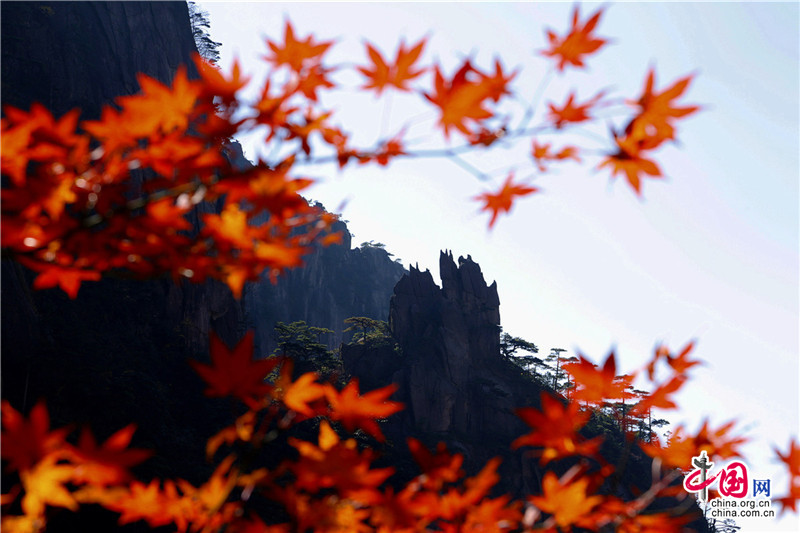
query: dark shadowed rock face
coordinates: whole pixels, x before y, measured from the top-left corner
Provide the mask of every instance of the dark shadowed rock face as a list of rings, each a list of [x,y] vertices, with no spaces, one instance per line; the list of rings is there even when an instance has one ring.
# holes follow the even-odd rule
[[[144,73],[165,83],[170,81],[180,65],[187,65],[190,74],[197,74],[190,59],[195,47],[189,23],[187,5],[181,2],[2,2],[2,103],[26,108],[36,100],[59,116],[75,107],[81,109],[83,118],[99,118],[101,106],[119,96],[139,92],[137,73]]]
[[[58,290],[31,291],[32,274],[17,263],[4,259],[2,263],[2,396],[16,407],[27,411],[38,399],[46,399],[55,425],[70,423],[89,424],[97,434],[107,435],[133,421],[139,423],[135,444],[161,452],[148,465],[146,474],[200,476],[205,464],[200,444],[224,415],[192,404],[189,398],[202,398],[202,384],[191,372],[186,359],[207,353],[209,331],[214,330],[230,344],[241,334],[244,313],[227,288],[218,283],[196,285],[169,280],[137,281],[113,279],[84,284],[74,301]],[[2,2],[1,9],[2,103],[28,110],[37,101],[59,116],[77,107],[83,119],[99,118],[102,105],[110,104],[115,97],[139,92],[138,72],[168,84],[181,64],[193,78],[197,76],[190,56],[195,50],[185,2]]]
[[[148,463],[157,475],[201,480],[206,476],[203,443],[221,422],[228,422],[229,413],[203,401],[203,385],[187,363],[187,359],[207,357],[209,335],[212,330],[231,346],[247,328],[255,328],[266,349],[275,320],[300,320],[339,331],[329,342],[340,343],[344,319],[354,315],[385,318],[392,288],[404,271],[381,249],[350,250],[349,234],[343,223],[344,245],[315,250],[307,259],[308,267],[290,273],[275,286],[267,282],[248,286],[244,303],[234,300],[229,289],[220,283],[175,283],[169,278],[147,281],[110,279],[84,283],[75,301],[57,289],[31,291],[33,274],[14,261],[2,260],[2,396],[18,409],[27,410],[40,398],[47,398],[54,425],[85,422],[103,437],[133,421],[137,422],[136,445],[157,450],[160,455]],[[59,116],[78,107],[82,118],[93,119],[116,97],[139,92],[138,72],[168,84],[182,64],[193,78],[197,76],[191,56],[195,49],[185,2],[4,2],[0,3],[2,104],[27,109],[37,101]],[[228,154],[238,164],[247,164],[235,143]],[[215,205],[202,205],[200,209],[213,210]]]
[[[493,418],[505,406],[509,414],[513,406],[506,405],[512,392],[493,372],[493,363],[501,363],[499,345],[500,324],[499,305],[496,284],[487,286],[479,266],[469,258],[459,258],[457,267],[451,254],[443,252],[440,257],[441,289],[435,284],[429,271],[424,272],[414,269],[397,284],[390,308],[390,326],[407,359],[403,388],[415,425],[423,431],[477,434],[487,427],[482,422],[488,417],[493,417],[492,426],[508,424],[517,430],[515,421]],[[483,390],[493,392],[484,397]]]
[[[496,284],[487,285],[479,266],[468,256],[455,262],[450,252],[440,254],[441,288],[436,285],[430,272],[413,268],[396,284],[390,306],[390,329],[403,354],[383,347],[372,350],[360,344],[342,348],[344,368],[360,380],[364,389],[372,389],[394,383],[398,388],[394,398],[405,403],[406,409],[390,418],[383,427],[390,440],[401,443],[409,434],[420,438],[430,446],[442,440],[452,449],[464,453],[466,470],[474,474],[492,457],[502,456],[498,493],[509,493],[517,497],[538,493],[544,471],[536,459],[523,451],[510,450],[513,440],[531,430],[515,414],[517,407],[539,406],[543,386],[501,355],[499,301]],[[622,453],[631,453],[619,484],[610,480],[600,489],[630,500],[635,494],[630,487],[646,490],[651,484],[651,461],[638,449],[624,451],[609,437],[601,452],[614,463]],[[565,459],[547,467],[561,474],[575,464],[575,460]],[[691,525],[699,531],[707,531],[701,517]],[[673,506],[675,501],[660,500],[655,505]]]
[[[279,321],[286,323],[303,320],[310,325],[329,328],[334,332],[321,340],[334,348],[338,347],[344,339],[345,319],[355,316],[364,316],[380,320],[387,320],[387,305],[392,295],[392,288],[405,272],[403,266],[393,260],[384,249],[373,247],[350,248],[351,238],[344,223],[337,223],[335,230],[340,231],[344,238],[342,244],[317,249],[305,259],[303,267],[288,271],[273,284],[266,279],[258,284],[248,284],[244,298],[248,322],[256,328],[256,351],[261,354],[271,353],[277,346],[273,333],[273,325]]]
[[[537,404],[540,390],[536,384],[522,376],[519,368],[502,358],[499,348],[500,318],[496,284],[487,285],[480,268],[470,257],[459,259],[457,264],[449,252],[440,255],[441,288],[436,285],[430,272],[414,268],[397,283],[390,303],[390,328],[403,353],[401,364],[382,360],[393,357],[388,353],[376,353],[371,356],[376,366],[394,369],[391,374],[381,373],[386,381],[377,383],[377,371],[366,371],[367,353],[344,360],[350,372],[359,377],[366,372],[370,379],[364,383],[376,386],[397,383],[396,399],[405,403],[406,409],[388,421],[387,435],[417,435],[428,441],[443,440],[465,455],[466,464],[477,468],[494,455],[503,455],[503,489],[512,493],[523,494],[536,489],[536,478],[530,462],[521,455],[510,451],[510,441],[526,432],[526,426],[513,414],[516,407]]]

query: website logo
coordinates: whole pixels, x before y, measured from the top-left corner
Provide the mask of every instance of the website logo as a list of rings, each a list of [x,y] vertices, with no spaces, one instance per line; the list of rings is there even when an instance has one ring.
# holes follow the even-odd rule
[[[704,502],[708,501],[708,487],[717,482],[717,489],[723,497],[743,498],[747,496],[749,479],[747,466],[741,461],[732,462],[727,467],[720,469],[717,473],[710,475],[714,466],[708,459],[706,451],[701,451],[700,455],[692,459],[693,470],[684,478],[683,487],[688,492],[698,494],[698,499]],[[769,481],[766,480],[766,490],[768,491]],[[762,483],[758,490],[765,490]]]

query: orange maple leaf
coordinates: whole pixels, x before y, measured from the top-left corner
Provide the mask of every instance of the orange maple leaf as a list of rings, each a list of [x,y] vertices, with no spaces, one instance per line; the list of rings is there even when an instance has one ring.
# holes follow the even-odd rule
[[[38,463],[32,468],[20,472],[20,479],[25,492],[22,502],[22,507],[24,514],[32,516],[43,516],[46,505],[65,507],[74,511],[78,509],[78,504],[68,489],[65,484],[71,480],[76,466],[69,464],[59,464],[56,456],[50,455]]]
[[[789,482],[788,493],[784,496],[774,499],[782,505],[781,514],[787,510],[797,512],[797,503],[800,502],[800,447],[795,439],[790,441],[789,450],[784,456],[776,447],[774,450],[779,459],[786,466],[789,476]]]
[[[175,523],[183,530],[183,523],[191,523],[193,531],[208,531],[217,530],[230,521],[239,505],[238,503],[226,503],[231,491],[236,485],[238,473],[238,468],[231,468],[235,456],[229,456],[218,465],[209,479],[198,488],[183,480],[178,480],[177,484],[183,494],[178,505],[172,505],[171,509],[175,516]]]
[[[206,455],[208,459],[212,458],[216,452],[223,443],[230,445],[237,441],[246,442],[250,442],[255,432],[256,414],[253,410],[249,410],[237,418],[233,424],[223,429],[213,436],[208,439],[206,446]]]
[[[520,184],[513,183],[513,172],[509,174],[502,187],[497,193],[491,193],[487,192],[473,198],[485,202],[485,204],[481,209],[483,211],[491,211],[492,215],[489,224],[490,229],[493,227],[500,212],[509,212],[512,207],[516,196],[525,196],[532,193],[538,192],[538,188]]]
[[[123,493],[115,494],[108,498],[101,498],[100,502],[104,507],[120,514],[118,524],[123,525],[141,520],[145,521],[152,527],[159,527],[176,522],[176,515],[182,514],[180,510],[184,505],[173,481],[166,481],[162,490],[159,479],[153,479],[146,485],[138,481],[131,482]]]
[[[542,482],[543,496],[532,496],[528,499],[540,509],[545,512],[552,514],[557,525],[561,528],[569,528],[588,514],[604,499],[598,495],[587,496],[587,490],[590,480],[585,477],[581,477],[574,481],[562,483],[553,472],[546,472]]]
[[[346,429],[353,431],[357,428],[362,429],[380,441],[385,439],[376,421],[402,410],[403,404],[387,400],[397,389],[396,384],[374,390],[361,395],[359,391],[358,380],[354,378],[340,391],[328,384],[324,385],[325,389],[325,394],[331,409],[330,418],[343,424]]]
[[[247,85],[252,77],[242,75],[238,59],[234,59],[231,69],[231,74],[227,77],[216,67],[204,59],[198,54],[194,54],[193,59],[202,80],[201,90],[204,97],[208,98],[219,97],[223,104],[227,105],[236,101],[236,93]]]
[[[238,398],[250,406],[257,406],[260,398],[271,391],[271,386],[263,380],[280,362],[279,358],[252,360],[254,333],[249,330],[233,350],[229,350],[219,337],[213,332],[210,337],[210,345],[211,365],[206,364],[195,361],[190,362],[195,370],[208,384],[205,394],[210,397],[219,397],[232,396]]]
[[[257,123],[267,125],[271,129],[264,141],[269,142],[274,136],[278,128],[283,126],[289,122],[289,117],[299,108],[295,107],[287,107],[289,99],[291,96],[291,91],[285,91],[279,94],[270,94],[271,80],[267,80],[262,90],[260,100],[253,104],[253,110],[258,112],[258,116],[254,117]]]
[[[285,24],[284,45],[267,39],[267,43],[273,55],[263,56],[265,60],[277,66],[286,65],[299,74],[306,67],[320,64],[324,54],[333,43],[333,41],[329,41],[316,43],[311,35],[302,40],[297,39],[291,23],[287,20]]]
[[[523,516],[520,510],[521,502],[511,502],[511,496],[506,495],[496,498],[485,498],[472,507],[468,508],[464,523],[464,531],[495,532],[499,533],[518,530],[518,525]]]
[[[326,391],[325,386],[316,383],[317,374],[313,372],[308,372],[299,377],[298,379],[288,385],[282,392],[282,399],[286,407],[296,412],[309,417],[318,414],[316,408],[312,405],[325,397]],[[291,371],[286,368],[282,369],[282,375],[289,376]]]
[[[626,134],[637,141],[648,140],[648,147],[654,147],[666,140],[674,140],[674,128],[671,120],[684,117],[699,110],[699,106],[675,107],[673,101],[683,94],[692,80],[693,75],[687,76],[676,81],[673,85],[659,93],[654,92],[655,76],[654,70],[650,68],[642,95],[635,101],[629,103],[640,108],[640,112],[629,124],[626,129]]]
[[[373,160],[382,166],[387,166],[392,158],[408,154],[404,150],[402,138],[405,132],[401,131],[394,137],[382,143],[378,149],[371,156],[361,157],[359,163],[364,164]]]
[[[503,96],[513,94],[507,87],[520,71],[516,70],[506,75],[503,71],[502,65],[498,59],[495,59],[495,70],[493,74],[489,75],[481,73],[482,79],[482,85],[486,87],[488,91],[488,97],[497,103]]]
[[[693,341],[687,344],[678,355],[674,356],[670,355],[667,351],[666,359],[669,366],[678,374],[683,374],[692,367],[704,364],[699,360],[689,360],[688,356],[695,346]]]
[[[449,453],[444,442],[438,442],[435,454],[431,452],[418,440],[410,436],[407,440],[409,450],[422,472],[421,480],[422,485],[433,490],[439,490],[444,483],[451,483],[456,481],[465,474],[461,468],[463,464],[463,455]]]
[[[361,89],[375,89],[379,96],[387,86],[392,86],[402,91],[410,91],[407,83],[422,74],[427,68],[414,69],[413,65],[419,60],[427,39],[422,39],[419,43],[407,49],[403,41],[399,45],[394,63],[391,65],[386,62],[378,50],[370,44],[366,43],[367,52],[372,63],[371,67],[357,67],[358,71],[368,78],[368,82]]]
[[[607,357],[602,368],[598,370],[596,366],[581,355],[578,362],[566,364],[563,368],[575,379],[576,389],[573,396],[574,400],[581,400],[591,403],[601,403],[607,400],[621,398],[633,380],[635,376],[622,376],[622,379],[617,379],[615,355],[612,351]]]
[[[309,136],[315,131],[324,131],[328,126],[327,121],[333,112],[316,113],[309,107],[305,112],[302,118],[302,122],[292,123],[286,124],[286,128],[289,132],[285,140],[300,139],[302,150],[306,155],[310,155],[311,151],[311,147],[309,141]]]
[[[8,123],[8,121],[2,120],[2,137],[3,141],[0,145],[0,166],[4,175],[8,175],[11,179],[13,184],[19,187],[24,186],[26,182],[26,173],[29,161],[29,157],[27,149],[31,140],[34,125],[30,123],[25,123],[12,127]]]
[[[587,441],[579,434],[579,430],[585,425],[590,416],[589,411],[581,410],[576,402],[570,402],[566,405],[550,395],[543,392],[541,396],[541,411],[534,408],[520,408],[516,412],[521,419],[532,428],[531,432],[516,439],[511,443],[514,449],[524,446],[540,446],[544,448],[541,454],[540,462],[545,463],[560,458],[575,455],[593,456],[598,449],[602,439],[598,438]]]
[[[472,145],[481,145],[485,147],[489,147],[497,141],[508,134],[508,130],[507,126],[503,126],[493,130],[483,127],[482,127],[476,132],[470,135],[469,142]]]
[[[152,451],[140,449],[127,449],[137,426],[131,424],[111,435],[100,447],[89,429],[84,429],[79,440],[78,445],[73,451],[74,461],[77,466],[71,479],[76,483],[99,485],[103,486],[119,484],[128,481],[130,477],[129,468],[143,461],[153,455]]]
[[[613,178],[618,173],[624,173],[628,182],[635,191],[637,195],[641,196],[641,182],[640,175],[649,176],[653,178],[659,178],[662,176],[658,165],[653,161],[644,157],[640,143],[630,136],[622,137],[614,136],[618,148],[617,152],[608,155],[605,160],[598,165],[598,169],[607,166],[611,167]]]
[[[577,67],[584,67],[583,56],[593,53],[600,49],[608,41],[593,36],[592,33],[597,25],[604,9],[601,8],[582,25],[579,22],[579,6],[574,7],[570,32],[562,38],[558,37],[553,31],[548,29],[546,33],[550,44],[550,48],[541,52],[544,55],[553,57],[558,60],[557,69],[562,72],[567,64]]]
[[[359,451],[354,438],[342,442],[326,420],[321,420],[318,446],[306,441],[294,438],[289,439],[290,444],[296,448],[300,454],[300,459],[291,467],[297,477],[294,484],[295,488],[312,492],[331,487],[346,492],[377,488],[394,472],[394,468],[372,469],[370,465],[373,455],[372,450]]]
[[[550,151],[551,143],[541,145],[534,139],[532,146],[531,154],[540,172],[546,172],[547,168],[544,162],[551,161],[562,161],[570,159],[580,163],[581,160],[578,154],[578,148],[574,146],[567,146],[555,153]]]
[[[199,82],[188,80],[186,67],[181,65],[173,79],[171,88],[166,86],[157,80],[141,73],[136,76],[143,93],[137,95],[120,97],[115,100],[123,109],[124,119],[122,123],[127,131],[134,137],[148,137],[158,131],[169,133],[174,130],[185,131],[188,126],[189,117],[194,110],[197,99],[200,93]]]
[[[0,452],[3,458],[8,460],[10,469],[18,471],[28,470],[51,453],[66,448],[65,438],[69,430],[62,428],[51,432],[49,415],[45,403],[41,400],[32,408],[28,419],[12,407],[8,401],[2,400],[2,446]]]
[[[91,281],[98,281],[101,277],[100,272],[93,270],[88,270],[55,264],[41,263],[26,260],[24,257],[19,260],[39,273],[32,286],[37,289],[44,289],[58,286],[72,299],[76,298],[82,281],[86,280]]]
[[[601,91],[592,98],[579,105],[575,103],[575,93],[571,92],[566,101],[560,108],[551,103],[547,104],[551,111],[547,118],[555,127],[559,129],[566,123],[578,123],[586,121],[592,118],[589,114],[590,109],[596,105],[601,100],[604,95],[604,91]]]
[[[715,456],[725,459],[740,455],[738,447],[748,441],[745,437],[733,436],[728,434],[735,424],[735,421],[729,422],[714,430],[708,426],[708,420],[704,420],[702,427],[695,435],[686,434],[685,426],[681,425],[676,428],[667,443],[663,444],[657,439],[647,443],[643,442],[639,445],[649,456],[660,458],[666,467],[681,468],[689,468],[693,457],[698,455],[704,449],[710,457]]]
[[[667,382],[659,386],[641,401],[631,410],[631,414],[645,414],[653,407],[667,410],[677,408],[677,404],[668,396],[677,392],[687,380],[686,376],[678,375],[673,377]]]
[[[297,89],[308,99],[315,102],[318,100],[317,91],[321,89],[329,89],[337,86],[326,77],[335,69],[328,69],[324,68],[320,65],[315,65],[304,71],[298,82]]]
[[[152,222],[163,231],[172,232],[191,229],[192,225],[184,216],[192,209],[189,205],[183,206],[176,205],[174,201],[170,198],[162,198],[162,199],[149,202],[146,207],[148,222]]]
[[[423,93],[426,98],[440,110],[439,125],[444,129],[445,137],[449,139],[450,128],[455,128],[469,138],[473,133],[468,126],[467,121],[473,122],[480,126],[486,120],[494,116],[493,112],[484,107],[485,100],[491,99],[499,92],[495,79],[484,76],[472,66],[469,60],[465,61],[450,81],[446,79],[437,64],[434,73],[434,91],[430,93]]]
[[[450,487],[442,496],[432,492],[422,493],[415,503],[416,512],[430,519],[440,518],[446,520],[440,525],[445,526],[444,531],[460,531],[447,522],[458,523],[464,520],[470,511],[477,505],[486,498],[489,492],[500,479],[497,470],[501,460],[498,456],[489,460],[477,475],[464,481],[464,488]]]
[[[204,232],[215,239],[217,247],[226,250],[232,247],[246,249],[251,245],[253,240],[247,224],[247,212],[242,210],[237,204],[227,203],[220,214],[212,213],[204,214],[202,218],[205,225]]]
[[[795,439],[790,442],[789,450],[784,456],[777,448],[773,449],[780,459],[786,466],[791,477],[795,477],[800,476],[800,447]]]

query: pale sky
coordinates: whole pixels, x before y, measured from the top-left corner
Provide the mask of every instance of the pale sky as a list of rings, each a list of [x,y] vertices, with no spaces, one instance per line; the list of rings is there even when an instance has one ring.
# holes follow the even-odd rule
[[[396,161],[389,167],[307,167],[309,176],[325,180],[307,194],[335,211],[341,204],[356,245],[364,241],[381,242],[406,265],[416,264],[438,276],[439,249],[451,249],[455,256],[469,254],[480,264],[488,282],[498,281],[503,329],[536,343],[545,356],[551,347],[562,347],[598,362],[615,346],[620,370],[634,370],[644,363],[659,341],[677,350],[692,338],[698,341],[695,355],[707,362],[679,397],[682,411],[663,413],[675,426],[686,420],[692,432],[707,415],[716,427],[733,418],[753,441],[745,450],[753,477],[772,479],[773,497],[786,493],[786,481],[772,460],[772,446],[787,450],[790,435],[797,436],[800,373],[798,323],[800,137],[798,52],[800,15],[798,3],[622,3],[608,5],[596,34],[614,41],[588,60],[589,69],[556,75],[547,87],[533,122],[542,117],[546,102],[562,103],[574,87],[581,102],[607,86],[628,99],[639,95],[649,66],[655,66],[658,91],[691,72],[697,77],[679,104],[701,104],[704,110],[677,124],[679,143],[658,151],[656,158],[666,179],[644,181],[644,200],[638,200],[621,177],[611,182],[607,170],[595,171],[597,157],[536,177],[528,159],[529,142],[470,161],[495,174],[492,183],[482,183],[450,160]],[[282,41],[284,20],[291,20],[300,38],[312,33],[317,40],[337,39],[327,62],[366,64],[365,39],[392,58],[401,37],[409,44],[429,36],[423,62],[438,59],[449,71],[467,55],[486,70],[497,55],[507,69],[522,68],[512,87],[521,100],[531,101],[550,64],[535,52],[545,47],[544,27],[565,33],[573,4],[563,3],[379,3],[200,3],[211,14],[212,38],[223,43],[221,66],[226,72],[235,54],[257,86],[265,74],[263,36]],[[428,134],[437,117],[418,96],[393,93],[390,104],[354,90],[363,82],[359,76],[334,78],[351,89],[326,95],[322,102],[336,109],[341,121],[363,144],[393,133],[411,121],[410,137]],[[510,216],[500,217],[492,231],[487,230],[488,217],[471,198],[487,189],[497,189],[511,168],[543,191],[518,201]],[[736,520],[747,531],[798,530],[796,518],[777,522]],[[552,138],[556,146],[569,141],[596,149],[604,146],[588,136]],[[252,159],[258,151],[253,140],[244,140],[246,155]],[[600,4],[584,4],[583,20]]]

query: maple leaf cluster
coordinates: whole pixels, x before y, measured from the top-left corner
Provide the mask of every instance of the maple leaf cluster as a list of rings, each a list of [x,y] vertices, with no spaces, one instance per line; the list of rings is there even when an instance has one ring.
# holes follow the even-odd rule
[[[690,516],[649,506],[655,499],[666,495],[685,499],[689,494],[676,490],[674,482],[702,449],[721,460],[739,455],[738,448],[746,439],[729,435],[733,422],[712,431],[706,422],[696,435],[685,435],[682,425],[665,445],[655,439],[637,443],[649,454],[662,460],[650,488],[628,502],[604,489],[607,479],[622,473],[622,466],[609,464],[599,452],[603,436],[587,439],[581,433],[598,405],[624,395],[631,379],[619,380],[613,353],[599,369],[583,357],[565,367],[575,380],[574,400],[543,393],[540,408],[524,407],[517,413],[532,430],[511,444],[538,456],[542,465],[570,457],[580,459],[561,477],[549,470],[542,476],[540,493],[521,501],[491,494],[499,479],[500,458],[491,459],[474,477],[465,477],[462,455],[450,453],[442,442],[432,451],[413,437],[406,442],[421,473],[400,486],[388,483],[396,469],[374,466],[379,454],[355,436],[360,432],[379,442],[385,441],[379,422],[402,409],[402,404],[391,400],[395,385],[362,394],[356,379],[341,388],[321,381],[313,371],[293,378],[292,360],[281,357],[254,360],[252,332],[231,349],[212,335],[211,363],[191,362],[207,385],[206,396],[237,398],[247,411],[208,440],[206,450],[209,461],[226,452],[207,481],[198,487],[180,479],[152,480],[146,484],[132,477],[129,469],[147,459],[152,452],[129,448],[135,426],[124,427],[99,446],[90,432],[84,429],[76,446],[67,442],[68,428],[51,429],[45,403],[37,403],[27,419],[5,402],[2,406],[3,442],[2,455],[8,470],[17,474],[20,482],[1,498],[18,513],[3,513],[3,530],[34,532],[44,530],[49,506],[77,511],[80,505],[97,504],[117,514],[120,525],[144,520],[151,527],[171,526],[178,532],[222,530],[235,532],[346,531],[570,531],[574,527],[595,530],[680,532]],[[251,460],[276,440],[276,434],[307,423],[315,424],[317,437],[314,443],[291,435],[287,442],[297,453],[268,468]],[[655,364],[664,360],[673,373],[664,383],[670,384],[700,362],[688,358],[694,343],[689,343],[677,356],[660,346],[644,369],[652,381]],[[787,454],[777,454],[791,472],[790,494],[776,500],[786,509],[797,509],[798,447],[793,441]],[[635,406],[639,410],[674,407],[674,387],[662,385]],[[265,519],[247,507],[255,492],[284,511]]]
[[[228,75],[196,56],[199,79],[189,80],[186,68],[180,68],[169,86],[139,74],[140,94],[118,97],[114,106],[105,106],[99,119],[80,121],[77,109],[57,118],[35,103],[28,112],[6,106],[2,120],[2,250],[37,273],[34,288],[59,287],[74,299],[82,282],[108,275],[150,278],[165,274],[195,282],[218,278],[240,297],[244,283],[299,266],[312,245],[337,243],[341,236],[330,231],[336,216],[312,206],[301,196],[315,180],[297,173],[301,163],[330,161],[342,168],[350,163],[387,165],[398,157],[437,156],[458,159],[462,152],[489,148],[501,141],[510,143],[550,130],[556,132],[594,120],[593,109],[605,105],[605,90],[579,104],[573,90],[563,105],[549,104],[550,112],[543,124],[529,129],[526,123],[536,110],[529,106],[519,126],[513,129],[498,109],[515,95],[511,85],[519,70],[507,71],[499,59],[486,71],[466,58],[451,76],[441,66],[422,63],[427,38],[409,46],[401,42],[391,62],[372,43],[365,43],[369,65],[351,67],[367,80],[359,89],[380,96],[391,90],[415,94],[438,114],[437,128],[448,144],[454,131],[462,136],[463,144],[440,150],[410,150],[404,137],[409,124],[369,148],[352,146],[351,135],[335,122],[334,111],[321,105],[320,92],[343,88],[333,76],[345,67],[327,65],[325,58],[335,42],[299,37],[287,20],[283,41],[268,39],[265,60],[270,70],[257,98],[249,102],[242,94],[250,80],[235,61]],[[613,132],[612,151],[600,164],[625,175],[637,194],[641,193],[641,176],[660,177],[660,169],[645,153],[675,138],[674,122],[698,110],[697,106],[677,107],[673,101],[687,89],[691,76],[658,93],[654,88],[655,72],[649,71],[643,94],[631,102],[638,110],[621,133]],[[548,30],[549,48],[542,53],[557,60],[556,70],[584,67],[584,58],[598,51],[607,41],[593,36],[603,9],[581,25],[577,6],[569,33],[562,38]],[[499,214],[509,212],[516,200],[540,190],[526,182],[515,182],[513,168],[499,190],[474,197],[491,216],[488,227],[493,228]],[[228,138],[260,131],[272,157],[259,157],[251,168],[237,169],[225,155]],[[556,149],[534,138],[530,161],[543,174],[553,162],[580,161],[583,149],[572,145]]]
[[[34,288],[58,286],[74,298],[82,281],[99,279],[102,274],[128,275],[149,279],[165,273],[199,282],[211,278],[223,280],[238,297],[246,280],[256,280],[263,271],[273,275],[300,264],[311,243],[327,232],[336,217],[310,205],[299,194],[312,180],[289,176],[291,158],[275,166],[262,161],[245,170],[235,169],[224,155],[224,141],[238,130],[241,120],[233,118],[239,107],[235,94],[247,83],[236,65],[228,78],[197,57],[200,80],[189,80],[185,68],[179,68],[170,88],[144,75],[138,75],[141,94],[116,98],[117,107],[105,106],[100,119],[78,122],[77,110],[57,119],[37,104],[28,113],[7,106],[3,120],[2,169],[11,186],[2,188],[2,248],[37,273]],[[207,207],[193,217],[193,207],[203,202],[216,204],[218,211]]]

